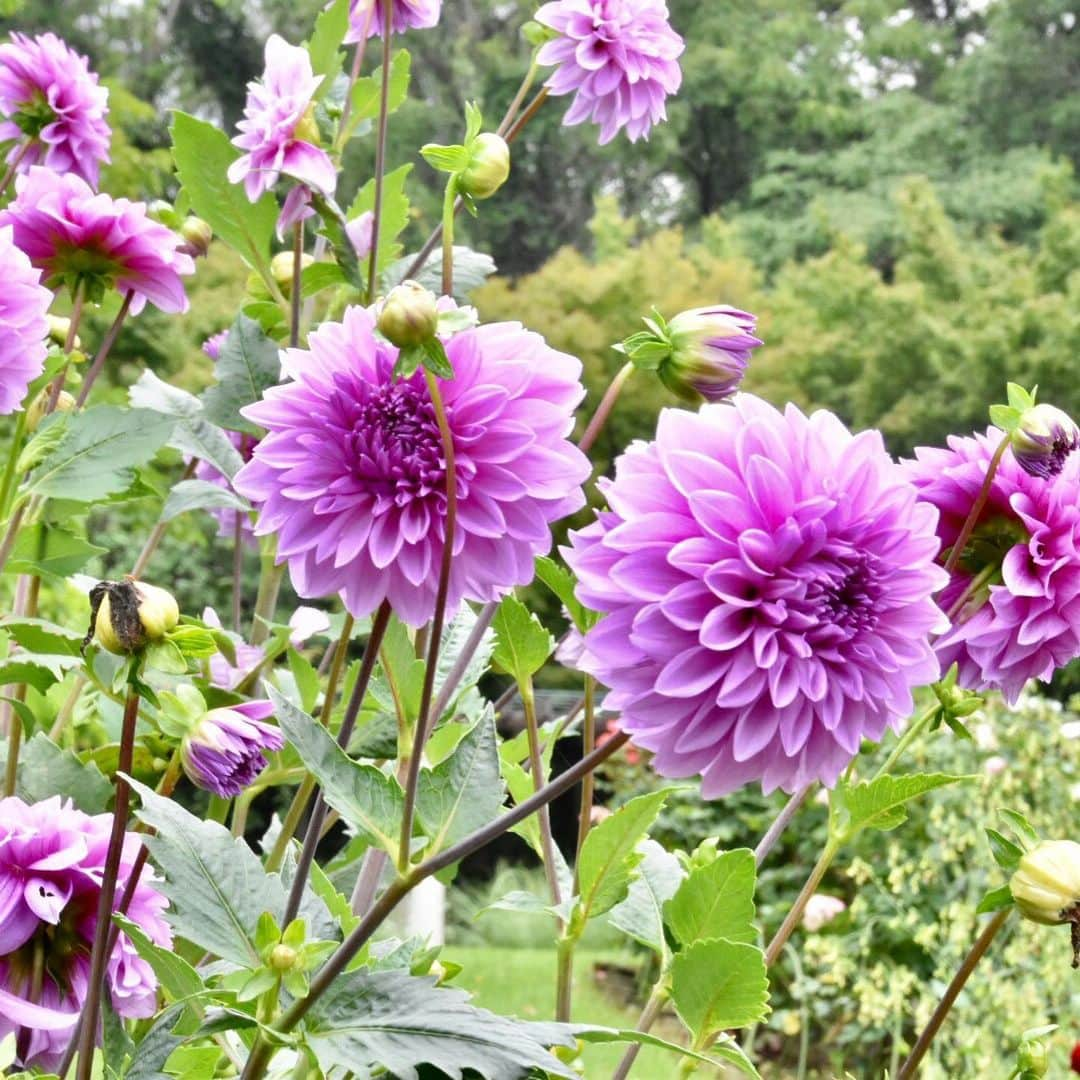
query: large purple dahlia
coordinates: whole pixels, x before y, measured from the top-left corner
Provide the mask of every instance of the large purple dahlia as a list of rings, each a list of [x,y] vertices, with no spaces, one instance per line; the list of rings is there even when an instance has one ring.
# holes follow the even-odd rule
[[[98,76],[89,70],[88,61],[51,32],[32,37],[14,32],[10,41],[0,46],[0,143],[14,143],[7,157],[23,172],[36,163],[60,173],[74,172],[96,188],[100,163],[109,161],[110,129],[106,121],[108,90],[98,84]]]
[[[940,601],[952,618],[953,626],[936,644],[943,669],[959,663],[959,683],[970,689],[999,689],[1011,704],[1029,679],[1049,679],[1055,670],[1080,654],[1080,454],[1068,454],[1055,475],[1046,478],[1030,475],[1012,453],[1006,452],[997,470],[985,505]],[[907,468],[922,500],[939,511],[938,533],[946,553],[955,543],[986,476],[989,462],[1003,434],[991,428],[986,435],[949,438],[947,448],[919,448]]]
[[[18,409],[27,393],[29,383],[41,374],[47,353],[46,341],[49,330],[46,314],[53,298],[51,292],[40,284],[41,273],[33,267],[26,255],[15,246],[12,235],[12,228],[0,226],[0,279],[5,284],[0,296],[0,415],[6,415]]]
[[[934,508],[921,503],[874,431],[853,435],[829,412],[806,416],[790,404],[783,414],[756,397],[741,393],[728,404],[706,404],[698,414],[665,409],[654,442],[633,444],[617,462],[615,478],[602,486],[610,510],[572,537],[566,558],[579,577],[578,597],[604,616],[588,634],[581,666],[612,689],[606,700],[637,744],[654,752],[657,771],[676,778],[701,773],[705,797],[716,797],[757,779],[766,792],[781,787],[790,792],[815,779],[832,785],[865,738],[876,740],[912,710],[912,689],[936,679],[939,669],[928,635],[944,626],[932,596],[946,578],[934,561],[939,548]]]
[[[398,350],[376,336],[370,311],[354,306],[340,323],[326,323],[309,337],[309,350],[286,351],[282,368],[294,381],[267,391],[264,400],[243,410],[245,416],[269,431],[234,480],[235,489],[261,506],[256,533],[278,535],[278,557],[288,560],[293,583],[300,596],[317,597],[340,593],[353,616],[367,616],[386,598],[404,621],[418,627],[433,615],[446,524],[445,461],[434,411],[422,371],[402,380],[392,376]],[[569,442],[574,409],[583,396],[580,361],[550,348],[541,337],[513,322],[461,331],[445,343],[456,377],[439,383],[455,447],[458,504],[449,599],[451,609],[464,600],[489,601],[532,579],[534,557],[550,549],[550,524],[583,506],[582,484],[591,471],[586,457]]]
[[[86,996],[98,903],[112,823],[111,814],[90,816],[56,797],[31,805],[13,797],[0,800],[0,1040],[15,1033],[19,1064],[52,1070],[59,1064]],[[107,964],[106,984],[114,1011],[121,1017],[144,1018],[155,1012],[157,979],[125,934],[120,933]],[[171,933],[161,914],[167,901],[152,887],[148,870],[136,886],[127,914],[157,945],[170,945]],[[124,895],[139,849],[138,837],[128,833],[119,869],[117,899]]]
[[[411,29],[426,29],[436,26],[439,20],[442,0],[390,0],[392,8],[392,32],[401,33]],[[359,42],[366,37],[381,36],[385,15],[384,0],[351,0],[350,7],[349,28],[345,39],[346,43]]]
[[[601,126],[599,144],[607,144],[622,127],[632,141],[648,136],[651,127],[666,118],[666,97],[679,89],[682,77],[678,59],[684,50],[683,38],[671,27],[665,0],[554,0],[541,7],[534,18],[560,35],[540,48],[538,62],[557,67],[545,84],[552,95],[576,94],[563,122],[568,126],[591,120]]]

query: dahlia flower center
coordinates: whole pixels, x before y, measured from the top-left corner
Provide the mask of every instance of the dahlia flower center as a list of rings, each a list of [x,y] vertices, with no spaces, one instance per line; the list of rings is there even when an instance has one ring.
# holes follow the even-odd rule
[[[837,559],[835,565],[809,585],[807,592],[807,600],[821,623],[838,627],[852,635],[873,630],[877,624],[876,602],[879,592],[877,576],[870,558],[865,555],[852,555]]]
[[[8,970],[11,985],[17,987],[31,999],[39,993],[43,978],[46,973],[58,988],[66,992],[69,988],[69,974],[73,958],[79,954],[89,955],[89,944],[77,928],[97,904],[89,897],[74,899],[66,905],[56,925],[42,921],[29,940],[18,949],[2,958]]]

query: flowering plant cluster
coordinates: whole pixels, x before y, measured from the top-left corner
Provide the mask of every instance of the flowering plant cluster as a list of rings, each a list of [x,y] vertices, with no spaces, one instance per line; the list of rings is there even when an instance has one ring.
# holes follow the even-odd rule
[[[0,487],[0,569],[12,600],[0,623],[5,790],[0,805],[0,1035],[11,1063],[34,1074],[236,1076],[576,1076],[574,1058],[588,1041],[625,1041],[624,1078],[646,1040],[680,1057],[684,1075],[705,1064],[759,1074],[732,1031],[767,1021],[770,974],[795,934],[815,933],[846,911],[845,901],[817,889],[828,867],[861,832],[898,827],[914,798],[967,778],[912,772],[906,752],[942,725],[960,734],[988,692],[1009,701],[1080,654],[1080,428],[1015,385],[989,429],[897,462],[877,431],[852,431],[834,414],[771,404],[739,388],[762,343],[754,315],[716,296],[685,312],[653,313],[615,348],[626,360],[601,403],[583,406],[582,363],[517,321],[487,322],[469,303],[461,268],[483,260],[454,243],[458,210],[477,215],[513,180],[513,145],[546,101],[568,124],[595,123],[598,141],[646,138],[680,84],[683,43],[662,0],[552,0],[534,13],[528,74],[497,125],[463,102],[463,134],[442,132],[418,154],[446,182],[440,230],[420,250],[400,258],[406,171],[388,169],[387,129],[407,90],[408,58],[397,35],[438,27],[438,0],[331,0],[303,46],[272,35],[235,132],[178,111],[172,125],[178,204],[150,207],[97,189],[110,141],[105,93],[86,61],[51,33],[0,45],[0,131],[8,167],[0,188],[0,258],[10,274],[0,308],[0,407],[11,442]],[[502,1017],[474,1005],[424,941],[386,942],[386,920],[406,898],[513,828],[543,863],[549,894],[505,900],[552,920],[558,961],[551,1022]],[[213,243],[228,245],[252,272],[233,321],[205,343],[216,380],[199,398],[145,370],[119,406],[99,392],[117,339],[149,304],[167,316],[188,310],[186,284]],[[593,772],[624,747],[662,778],[699,778],[698,799],[720,799],[750,784],[791,797],[756,849],[724,850],[715,838],[676,853],[648,838],[670,792],[662,786],[605,815],[593,813]],[[992,857],[1011,877],[982,901],[991,918],[956,977],[960,987],[1011,913],[1080,935],[1080,844],[1041,836],[1013,812],[1010,838],[991,829]],[[657,979],[636,1032],[588,1025],[574,1010],[574,951],[591,921],[602,917],[655,955]],[[232,618],[185,612],[151,567],[161,537],[181,514],[210,514],[233,549]],[[755,876],[813,788],[825,793],[830,822],[817,866],[763,949],[755,919]],[[80,575],[99,549],[80,534],[94,506],[149,496],[145,466],[178,470],[136,564],[114,581]],[[594,483],[589,453],[629,378],[654,378],[681,402]],[[582,700],[554,729],[538,722],[534,678],[550,662],[572,669]],[[358,193],[343,192],[341,161],[351,142],[372,139],[375,175]],[[574,850],[557,843],[548,806],[582,785]],[[550,590],[567,614],[561,643],[527,606],[529,586]],[[947,995],[896,1075],[913,1076],[950,1008]],[[256,846],[248,835],[248,811],[265,794],[281,811]],[[55,607],[65,578],[87,598],[80,626]],[[669,1003],[687,1031],[677,1044],[648,1033]],[[578,739],[576,764],[553,774],[553,745]],[[499,728],[512,699],[525,714],[523,740]],[[284,579],[308,605],[285,617],[278,600]],[[258,595],[245,596],[244,563],[259,549]],[[479,690],[489,671],[509,682],[497,703]],[[1042,1043],[1027,1031],[1022,1069],[1033,1073]],[[380,78],[362,74],[366,48],[380,51]],[[338,821],[350,840],[323,869]],[[876,772],[863,751],[889,747]],[[95,308],[109,329],[91,341]]]

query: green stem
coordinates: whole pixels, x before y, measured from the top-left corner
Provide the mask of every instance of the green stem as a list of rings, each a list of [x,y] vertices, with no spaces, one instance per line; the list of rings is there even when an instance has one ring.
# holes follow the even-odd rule
[[[208,808],[206,814],[207,820],[222,824],[228,819],[233,800],[231,798],[227,798],[215,795],[211,795],[209,801]]]
[[[1005,452],[1010,444],[1010,436],[1004,435],[990,461],[981,487],[944,565],[946,572],[951,573],[959,562],[988,498],[994,477]]]
[[[367,303],[373,302],[375,297],[382,222],[383,193],[389,108],[389,97],[393,4],[387,2],[383,5],[381,90],[377,132],[375,167],[375,185],[373,207],[372,242],[368,272],[367,291]]]
[[[34,140],[28,135],[22,140],[17,149],[14,156],[8,165],[0,182],[0,198],[4,195],[17,173],[18,167]]]
[[[519,118],[508,129],[505,136],[505,140],[508,144],[514,142],[523,130],[543,105],[549,95],[547,87],[542,87]]]
[[[9,453],[0,485],[0,520],[6,517],[12,493],[15,485],[16,467],[21,453],[23,440],[26,434],[27,420],[26,410],[22,410],[17,414]]]
[[[441,293],[446,296],[451,296],[453,288],[453,253],[455,206],[457,194],[457,174],[452,174],[447,182],[444,194],[442,221],[442,250]]]
[[[928,727],[939,707],[936,703],[911,722],[902,734],[882,765],[874,775],[874,779],[888,774],[908,748],[923,732]]]
[[[538,50],[534,50],[531,57],[530,64],[518,89],[497,129],[497,134],[504,137],[517,117],[519,110],[534,82],[539,69],[537,58]]]
[[[636,1030],[647,1034],[664,1008],[669,995],[667,974],[663,974],[654,985],[636,1025]],[[612,1076],[612,1080],[624,1080],[628,1076],[641,1048],[640,1044],[635,1043],[628,1047]]]
[[[579,449],[585,453],[589,451],[603,429],[620,395],[622,388],[634,370],[634,364],[628,361],[614,376],[579,442]]]
[[[261,645],[268,639],[276,608],[281,584],[285,571],[285,564],[276,562],[276,546],[272,540],[265,540],[262,556],[261,572],[253,617],[250,641],[252,645]]]
[[[580,805],[574,869],[574,889],[577,893],[579,879],[578,870],[581,852],[591,827],[591,816],[594,796],[595,780],[593,773],[589,773],[583,778]],[[583,757],[589,755],[595,748],[596,727],[595,722],[595,699],[596,683],[594,678],[587,675],[584,682],[582,746]]]
[[[532,681],[530,677],[520,682],[520,691],[525,717],[530,765],[534,791],[542,790],[545,782],[544,767],[541,750]],[[538,813],[544,869],[553,906],[558,907],[562,901],[561,891],[558,879],[554,841],[551,828],[549,808],[543,805]]]
[[[134,297],[134,292],[129,290],[125,295],[118,313],[107,333],[90,368],[85,377],[76,400],[76,407],[83,407],[97,378],[100,374],[109,355],[120,333],[129,311]]]
[[[834,860],[841,846],[840,839],[831,836],[826,843],[811,873],[784,921],[766,949],[765,954],[766,966],[772,966],[800,921],[807,904]]]
[[[51,413],[56,409],[70,366],[72,353],[77,339],[85,302],[85,280],[80,278],[75,287],[68,330],[64,344],[65,362],[51,384],[46,412]]]

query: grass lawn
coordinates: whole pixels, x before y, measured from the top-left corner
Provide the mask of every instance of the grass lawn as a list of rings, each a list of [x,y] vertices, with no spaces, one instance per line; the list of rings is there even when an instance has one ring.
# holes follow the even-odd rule
[[[530,1020],[547,1020],[553,1017],[555,984],[555,952],[551,949],[448,945],[443,951],[443,959],[461,963],[465,968],[453,983],[473,993],[476,1004],[500,1013]],[[639,1009],[633,1005],[621,1006],[616,997],[604,991],[594,978],[593,966],[599,959],[612,959],[611,954],[580,950],[575,957],[573,1013],[581,1021],[610,1027],[631,1028],[635,1026]],[[681,1059],[673,1053],[645,1046],[639,1055],[630,1080],[670,1080],[676,1076]],[[587,1080],[609,1080],[626,1048],[626,1043],[587,1046],[583,1052]],[[664,1023],[657,1033],[668,1039],[678,1038],[678,1021]],[[707,1068],[703,1068],[699,1075],[708,1076]]]

